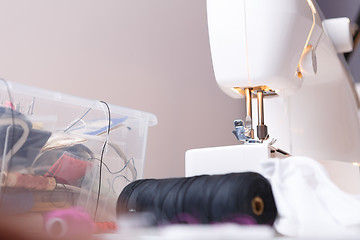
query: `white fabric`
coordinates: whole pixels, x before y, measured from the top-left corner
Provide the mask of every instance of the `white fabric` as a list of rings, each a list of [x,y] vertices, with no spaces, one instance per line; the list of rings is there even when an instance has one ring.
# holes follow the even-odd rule
[[[360,237],[360,200],[355,197],[340,190],[329,178],[325,169],[319,163],[312,159],[305,157],[290,157],[283,159],[269,159],[263,162],[263,175],[271,182],[275,200],[278,210],[279,215],[275,223],[275,228],[279,233],[287,236],[306,237],[338,237],[355,236]]]

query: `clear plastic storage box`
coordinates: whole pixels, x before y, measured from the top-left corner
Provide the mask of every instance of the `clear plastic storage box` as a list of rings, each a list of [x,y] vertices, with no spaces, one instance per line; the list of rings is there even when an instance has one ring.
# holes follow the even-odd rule
[[[148,127],[157,124],[157,118],[152,114],[131,109],[112,105],[105,102],[80,98],[23,85],[12,82],[0,81],[0,144],[1,174],[0,213],[19,216],[31,213],[41,213],[74,206],[83,208],[96,221],[114,221],[116,213],[116,201],[121,191],[128,183],[142,177],[143,173]]]

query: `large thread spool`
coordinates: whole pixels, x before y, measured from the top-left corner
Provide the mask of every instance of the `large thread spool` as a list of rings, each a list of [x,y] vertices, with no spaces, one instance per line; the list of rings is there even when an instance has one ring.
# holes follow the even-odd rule
[[[252,172],[246,172],[242,173],[235,173],[220,175],[204,175],[186,178],[154,179],[148,179],[138,180],[126,186],[123,190],[118,199],[117,206],[117,216],[120,217],[127,214],[143,212],[151,213],[155,219],[154,224],[183,223],[202,223],[235,222],[241,224],[267,224],[272,225],[277,215],[277,211],[270,183],[262,175]]]

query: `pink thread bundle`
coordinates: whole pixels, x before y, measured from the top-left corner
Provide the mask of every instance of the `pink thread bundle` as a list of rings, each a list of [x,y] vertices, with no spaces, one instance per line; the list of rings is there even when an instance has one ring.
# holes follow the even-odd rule
[[[50,212],[45,216],[44,221],[44,228],[46,233],[52,238],[60,239],[79,238],[83,238],[85,239],[91,237],[96,231],[96,226],[92,219],[86,212],[79,208],[73,207],[75,208],[71,208],[63,210],[57,210]]]

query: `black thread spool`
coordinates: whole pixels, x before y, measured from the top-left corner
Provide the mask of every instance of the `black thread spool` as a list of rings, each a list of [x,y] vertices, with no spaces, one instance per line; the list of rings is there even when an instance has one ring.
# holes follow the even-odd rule
[[[186,178],[152,179],[145,179],[136,181],[125,187],[119,197],[117,204],[117,217],[134,212],[147,212],[153,214],[156,220],[154,224],[183,223],[189,223],[194,222],[199,223],[236,222],[242,224],[246,224],[250,222],[240,220],[252,219],[251,224],[267,224],[272,225],[277,215],[277,211],[270,183],[262,175],[252,172],[245,172],[243,173],[235,173],[220,175],[205,175]]]

